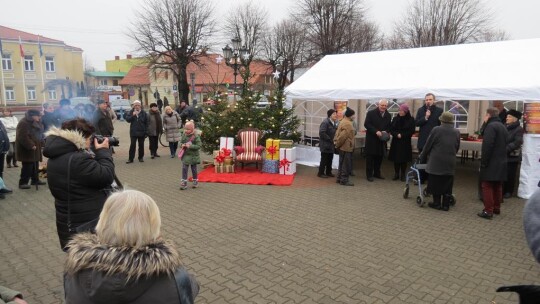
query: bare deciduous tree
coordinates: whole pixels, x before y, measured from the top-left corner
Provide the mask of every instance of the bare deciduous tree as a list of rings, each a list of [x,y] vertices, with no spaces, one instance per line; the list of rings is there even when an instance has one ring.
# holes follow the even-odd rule
[[[294,72],[296,68],[302,64],[302,56],[305,46],[305,28],[299,23],[291,19],[279,22],[268,34],[263,41],[263,58],[272,66],[273,70],[279,72],[278,83],[278,89],[282,91],[287,82],[287,75],[290,75],[290,82],[294,81]]]
[[[172,71],[177,81],[181,100],[188,100],[189,90],[187,79],[187,65],[191,62],[198,63],[198,56],[204,56],[200,49],[205,49],[207,40],[212,34],[214,28],[213,7],[209,1],[201,0],[147,0],[142,9],[136,15],[136,19],[133,23],[133,28],[128,36],[138,44],[138,50],[148,58],[149,64],[154,71],[164,69]]]
[[[306,26],[306,34],[310,47],[308,57],[316,60],[328,54],[334,54],[345,53],[353,49],[357,51],[355,46],[361,45],[360,41],[365,38],[356,35],[363,35],[363,31],[354,31],[355,33],[351,35],[352,29],[356,27],[364,27],[364,29],[376,30],[376,27],[364,25],[366,21],[364,17],[365,10],[363,6],[363,0],[300,0],[298,6],[298,15]],[[363,46],[363,48],[371,49],[372,47]],[[364,41],[371,41],[371,39],[367,39]]]
[[[484,6],[481,0],[416,0],[409,8],[407,12],[402,19],[395,24],[394,34],[387,45],[400,48],[435,46],[444,45],[461,44],[478,40],[481,35],[491,30],[491,11]]]
[[[368,21],[362,21],[358,20],[348,26],[345,30],[352,40],[350,44],[344,47],[344,53],[365,52],[377,50],[382,49],[382,39],[379,28],[375,23]]]
[[[250,71],[249,66],[255,56],[257,56],[261,50],[262,46],[262,40],[267,30],[268,18],[268,13],[264,8],[251,2],[244,4],[240,4],[236,7],[232,8],[229,13],[224,26],[224,31],[226,35],[232,38],[240,38],[242,45],[247,51],[247,56],[240,58],[243,68],[240,72],[243,80],[243,92],[248,88],[248,80],[253,76]]]

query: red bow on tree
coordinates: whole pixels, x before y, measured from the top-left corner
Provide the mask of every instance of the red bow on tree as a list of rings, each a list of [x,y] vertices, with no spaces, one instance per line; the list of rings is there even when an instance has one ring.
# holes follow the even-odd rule
[[[272,156],[273,159],[273,155],[277,152],[277,146],[271,146],[267,148],[267,152]]]
[[[287,158],[283,158],[279,163],[279,167],[282,168],[284,168],[284,175],[287,170],[288,172],[291,163]]]

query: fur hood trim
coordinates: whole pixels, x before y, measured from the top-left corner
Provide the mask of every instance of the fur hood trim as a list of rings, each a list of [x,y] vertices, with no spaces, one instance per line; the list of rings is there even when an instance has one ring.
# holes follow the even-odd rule
[[[86,147],[86,140],[80,131],[59,129],[59,128],[53,126],[45,134],[46,137],[50,135],[57,136],[65,139],[73,143],[79,149],[85,149]]]
[[[129,247],[115,247],[100,243],[96,235],[88,233],[82,233],[74,236],[68,245],[68,255],[65,266],[65,272],[71,275],[86,269],[103,272],[107,275],[114,275],[118,274],[125,275],[127,280],[134,279],[136,280],[143,276],[156,276],[165,274],[173,276],[176,269],[182,266],[179,254],[171,242],[160,240],[141,248],[136,249]]]

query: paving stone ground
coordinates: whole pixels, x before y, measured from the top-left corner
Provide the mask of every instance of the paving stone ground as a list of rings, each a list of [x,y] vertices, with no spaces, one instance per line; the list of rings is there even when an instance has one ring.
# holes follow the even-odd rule
[[[386,179],[368,183],[364,177],[364,160],[356,154],[354,187],[339,186],[331,179],[316,178],[316,168],[300,166],[292,186],[285,187],[202,183],[199,189],[179,190],[180,161],[168,157],[168,148],[160,147],[161,158],[126,165],[129,138],[127,123],[117,121],[116,128],[122,142],[114,156],[118,175],[126,186],[149,193],[160,205],[163,222],[162,235],[175,241],[189,270],[195,273],[202,287],[196,303],[491,303],[518,303],[516,295],[494,293],[497,287],[508,284],[540,284],[540,268],[531,255],[525,241],[522,224],[522,208],[525,201],[517,198],[506,200],[502,207],[502,214],[489,221],[476,217],[483,205],[476,198],[477,161],[459,165],[455,185],[457,204],[448,213],[419,207],[415,204],[416,189],[411,189],[411,199],[402,199],[404,184]],[[30,303],[63,303],[62,273],[64,256],[57,240],[53,199],[46,185],[37,190],[16,190],[20,169],[6,169],[4,174],[7,185],[14,188],[14,193],[0,201],[0,284],[22,291]],[[392,164],[385,161],[383,167],[385,176],[391,177]]]

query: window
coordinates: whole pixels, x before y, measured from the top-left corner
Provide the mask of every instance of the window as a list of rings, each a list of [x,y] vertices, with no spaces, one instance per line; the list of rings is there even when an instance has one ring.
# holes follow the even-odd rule
[[[444,111],[448,111],[454,114],[454,127],[458,129],[462,133],[467,133],[468,123],[468,116],[469,100],[448,100],[444,102]]]
[[[117,80],[113,80],[113,86],[118,86],[119,81]]]
[[[107,79],[102,79],[99,81],[100,85],[107,86],[108,84],[108,83]]]
[[[5,70],[12,70],[12,66],[11,55],[9,54],[2,54],[2,69]]]
[[[5,94],[6,100],[13,101],[15,100],[15,94],[14,87],[5,87]]]
[[[54,57],[52,56],[45,56],[46,70],[48,72],[55,72],[55,66]]]
[[[28,86],[27,88],[27,92],[28,100],[36,100],[36,88],[33,86]]]
[[[48,94],[49,100],[57,100],[57,94],[55,89],[50,89],[49,91],[48,89]]]
[[[24,65],[25,71],[34,71],[34,63],[33,56],[29,55],[25,55],[27,56],[24,56]]]

